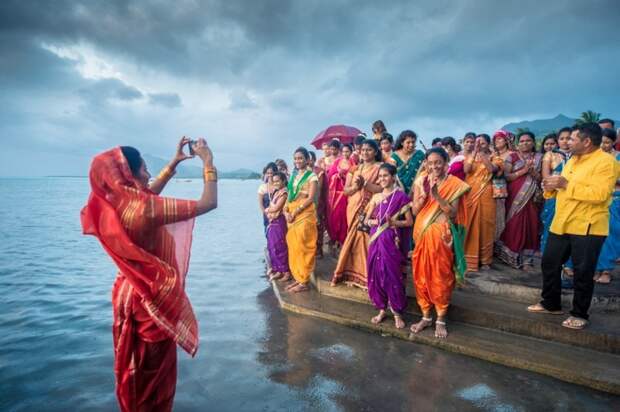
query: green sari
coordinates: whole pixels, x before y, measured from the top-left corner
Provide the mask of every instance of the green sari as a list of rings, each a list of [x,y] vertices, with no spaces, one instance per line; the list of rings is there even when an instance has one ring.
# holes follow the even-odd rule
[[[409,195],[414,180],[425,156],[423,152],[417,149],[412,155],[406,163],[398,156],[396,152],[392,153],[392,158],[396,163],[398,179],[404,191]]]

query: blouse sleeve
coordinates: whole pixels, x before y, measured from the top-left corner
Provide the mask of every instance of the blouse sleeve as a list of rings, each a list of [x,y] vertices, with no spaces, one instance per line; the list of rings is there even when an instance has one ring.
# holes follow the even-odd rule
[[[263,194],[267,193],[267,188],[265,183],[262,183],[259,187],[257,193],[259,195],[265,195]]]
[[[159,226],[186,220],[196,217],[197,202],[192,200],[186,200],[167,197],[163,197],[156,195],[149,195],[146,201],[144,215],[147,221],[152,225]]]

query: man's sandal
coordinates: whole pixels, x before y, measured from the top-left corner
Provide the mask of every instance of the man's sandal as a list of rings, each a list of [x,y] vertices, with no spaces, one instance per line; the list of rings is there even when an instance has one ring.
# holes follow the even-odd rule
[[[556,315],[560,315],[564,313],[562,310],[558,310],[554,311],[548,310],[541,305],[543,304],[538,303],[537,304],[531,305],[527,307],[527,311],[533,313],[551,314]]]
[[[581,330],[585,328],[588,323],[589,322],[585,319],[579,318],[577,317],[571,316],[562,322],[562,326],[568,328],[576,330]]]

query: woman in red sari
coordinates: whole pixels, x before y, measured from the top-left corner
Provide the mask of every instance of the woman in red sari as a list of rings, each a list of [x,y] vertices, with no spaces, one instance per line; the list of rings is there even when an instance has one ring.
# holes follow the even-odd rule
[[[330,240],[330,247],[341,247],[345,240],[347,235],[348,225],[346,215],[348,202],[344,190],[347,176],[351,168],[355,164],[351,158],[353,152],[351,144],[345,144],[342,148],[342,156],[338,158],[327,172],[328,191],[327,229]]]
[[[533,259],[535,251],[539,251],[540,233],[540,222],[539,218],[541,200],[538,199],[538,194],[542,195],[540,186],[542,158],[541,154],[535,152],[535,136],[530,132],[523,132],[518,137],[518,151],[510,154],[504,162],[504,173],[508,182],[508,196],[506,200],[506,221],[505,228],[496,246],[498,257],[510,266],[528,271],[533,270]]]
[[[193,357],[198,349],[198,325],[185,290],[185,278],[188,267],[194,218],[217,207],[217,173],[213,165],[213,156],[204,139],[193,142],[184,137],[179,143],[175,157],[151,184],[146,166],[138,151],[131,147],[118,147],[99,154],[93,159],[89,176],[92,191],[87,204],[81,211],[81,220],[84,233],[96,236],[119,269],[112,293],[114,320],[113,324],[114,364],[117,396],[121,411],[171,411],[176,387],[177,344]],[[177,163],[191,157],[183,154],[183,146],[191,144],[192,151],[203,160],[205,184],[201,198],[197,201],[160,197],[159,194],[172,176]]]

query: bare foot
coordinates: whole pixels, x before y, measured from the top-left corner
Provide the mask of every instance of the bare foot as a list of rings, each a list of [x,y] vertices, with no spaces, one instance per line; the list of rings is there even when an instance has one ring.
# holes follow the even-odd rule
[[[399,315],[394,315],[395,325],[396,328],[398,329],[402,329],[405,327],[405,323],[401,316]]]
[[[410,329],[412,333],[418,333],[426,328],[432,324],[432,319],[430,318],[425,318],[423,317],[420,321],[412,325]]]
[[[290,273],[288,272],[283,274],[283,275],[284,276],[277,280],[279,281],[284,282],[287,282],[293,279]]]
[[[274,273],[269,277],[269,281],[273,281],[281,279],[283,277],[283,273],[277,272],[275,273]]]
[[[611,281],[611,274],[608,272],[610,271],[603,271],[599,277],[595,281],[600,284],[609,284]]]
[[[435,337],[438,338],[442,339],[447,338],[448,334],[445,321],[436,321],[435,324]]]
[[[378,314],[378,315],[375,316],[371,318],[371,322],[374,324],[378,324],[382,322],[386,316],[386,314],[385,310],[380,310]]]
[[[305,284],[298,283],[296,286],[290,289],[290,292],[297,293],[307,291],[309,290],[308,286]]]
[[[292,282],[292,283],[285,287],[285,291],[290,291],[297,286],[300,285],[299,283],[295,281],[296,282]]]

